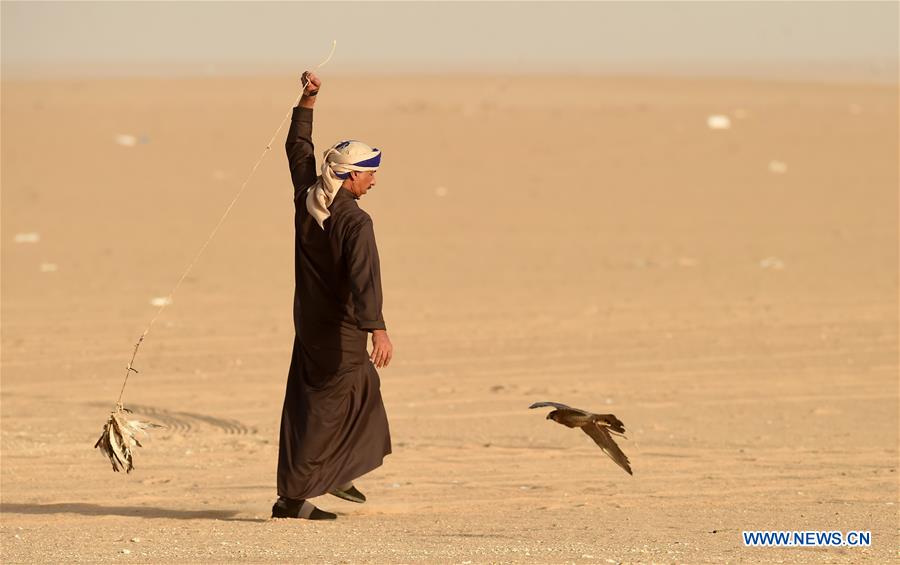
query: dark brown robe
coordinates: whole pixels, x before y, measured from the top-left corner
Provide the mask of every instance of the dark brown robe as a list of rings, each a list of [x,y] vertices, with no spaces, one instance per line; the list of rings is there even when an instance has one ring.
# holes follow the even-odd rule
[[[307,188],[316,181],[317,172],[311,135],[313,110],[299,107],[294,109],[286,146],[294,189],[295,221],[295,282],[294,313],[295,337],[281,421],[277,482],[278,496],[299,500],[319,496],[380,466],[384,457],[391,452],[389,428],[380,390],[379,376],[367,353],[368,333],[376,329],[384,329],[379,261],[371,217],[359,208],[353,194],[342,187],[329,208],[331,215],[321,228],[306,208]]]

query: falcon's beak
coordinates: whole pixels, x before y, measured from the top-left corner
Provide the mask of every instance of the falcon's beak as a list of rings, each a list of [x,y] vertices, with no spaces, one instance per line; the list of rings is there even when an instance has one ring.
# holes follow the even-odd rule
[[[546,419],[551,420],[553,420],[553,414],[551,411],[546,417]]]

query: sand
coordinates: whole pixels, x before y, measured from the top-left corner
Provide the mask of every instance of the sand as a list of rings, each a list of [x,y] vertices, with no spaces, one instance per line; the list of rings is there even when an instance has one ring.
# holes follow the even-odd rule
[[[528,562],[782,562],[883,563],[896,559],[898,544],[898,120],[896,87],[714,79],[446,76],[343,78],[325,74],[314,133],[320,149],[342,137],[358,138],[385,149],[378,185],[361,203],[374,217],[385,284],[385,312],[396,360],[380,374],[395,447],[384,466],[357,482],[370,501],[360,507],[328,496],[314,502],[341,515],[332,524],[271,519],[280,411],[292,340],[292,204],[281,134],[231,214],[142,345],[124,404],[166,427],[138,452],[131,475],[114,474],[93,445],[117,396],[133,345],[156,311],[150,300],[167,295],[228,205],[296,96],[295,77],[2,82],[2,441],[0,536],[3,563],[441,562],[447,563]],[[527,406],[544,399],[615,414],[625,422],[634,477],[624,474],[581,433],[560,427]],[[746,548],[742,530],[869,530],[870,548]],[[709,129],[710,115],[728,116],[730,129]]]

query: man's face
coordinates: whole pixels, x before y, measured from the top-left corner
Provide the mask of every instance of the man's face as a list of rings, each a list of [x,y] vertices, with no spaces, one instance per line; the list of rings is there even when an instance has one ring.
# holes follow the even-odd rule
[[[350,191],[358,198],[366,194],[370,189],[376,185],[376,171],[360,171],[351,173],[350,181]]]

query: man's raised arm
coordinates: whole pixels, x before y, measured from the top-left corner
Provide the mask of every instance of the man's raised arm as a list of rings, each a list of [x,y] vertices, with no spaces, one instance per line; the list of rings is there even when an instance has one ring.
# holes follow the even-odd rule
[[[303,73],[301,80],[301,84],[305,85],[304,91],[299,103],[293,110],[291,122],[285,146],[296,197],[298,191],[307,188],[317,180],[314,150],[312,139],[312,127],[313,109],[318,91],[321,85],[321,80],[313,73],[308,71]]]

